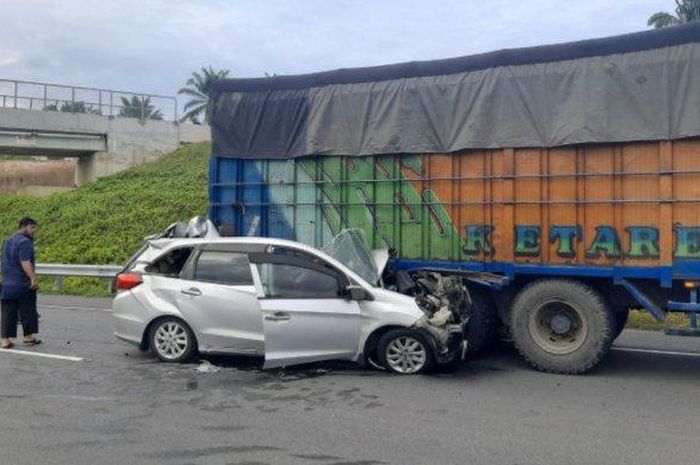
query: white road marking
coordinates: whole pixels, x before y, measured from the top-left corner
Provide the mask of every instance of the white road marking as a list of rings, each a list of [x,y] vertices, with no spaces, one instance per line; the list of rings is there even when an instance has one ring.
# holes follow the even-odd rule
[[[58,355],[44,353],[31,351],[26,351],[15,349],[0,349],[0,353],[9,353],[21,355],[26,355],[39,357],[70,361],[76,362],[83,361],[85,358],[78,357]]]
[[[91,311],[95,311],[111,313],[112,309],[111,308],[97,307],[74,306],[52,305],[45,305],[39,304],[38,307],[42,309],[57,310],[74,310]]]
[[[663,355],[674,355],[696,357],[700,357],[700,353],[690,352],[668,351],[663,350],[645,349],[632,348],[622,347],[614,347],[611,349],[615,351],[628,352],[641,353]]]
[[[40,397],[51,399],[74,400],[89,402],[105,402],[115,400],[115,398],[111,397],[82,396],[74,395],[44,395]]]

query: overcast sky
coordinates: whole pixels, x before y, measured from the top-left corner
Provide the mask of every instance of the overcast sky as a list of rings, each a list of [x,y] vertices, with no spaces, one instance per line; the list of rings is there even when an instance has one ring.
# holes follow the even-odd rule
[[[658,10],[674,11],[674,0],[256,0],[0,0],[0,78],[31,80],[167,94],[173,94],[184,84],[191,71],[205,65],[229,69],[234,77],[260,77],[263,73],[292,74],[332,69],[467,55],[499,49],[561,42],[645,30],[648,16]]]

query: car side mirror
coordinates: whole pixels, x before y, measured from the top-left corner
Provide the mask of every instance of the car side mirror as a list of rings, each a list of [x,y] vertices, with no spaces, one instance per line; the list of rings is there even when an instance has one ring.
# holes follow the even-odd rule
[[[375,300],[373,296],[368,290],[361,286],[357,285],[348,285],[345,289],[346,296],[349,300],[358,301],[368,301]]]

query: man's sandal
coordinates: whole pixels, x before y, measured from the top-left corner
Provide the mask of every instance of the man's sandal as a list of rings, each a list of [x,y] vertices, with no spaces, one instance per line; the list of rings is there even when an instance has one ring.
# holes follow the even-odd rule
[[[32,346],[41,344],[42,341],[38,339],[33,339],[31,340],[25,340],[23,345]]]
[[[16,345],[13,343],[6,343],[1,346],[2,349],[10,349],[14,347]]]

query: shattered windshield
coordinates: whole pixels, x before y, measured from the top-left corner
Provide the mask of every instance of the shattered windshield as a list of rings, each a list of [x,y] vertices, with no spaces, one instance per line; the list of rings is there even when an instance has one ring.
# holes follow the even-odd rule
[[[369,283],[376,284],[378,277],[378,272],[372,252],[366,242],[363,231],[358,228],[352,228],[343,230],[326,245],[323,250],[329,255],[345,265]]]

